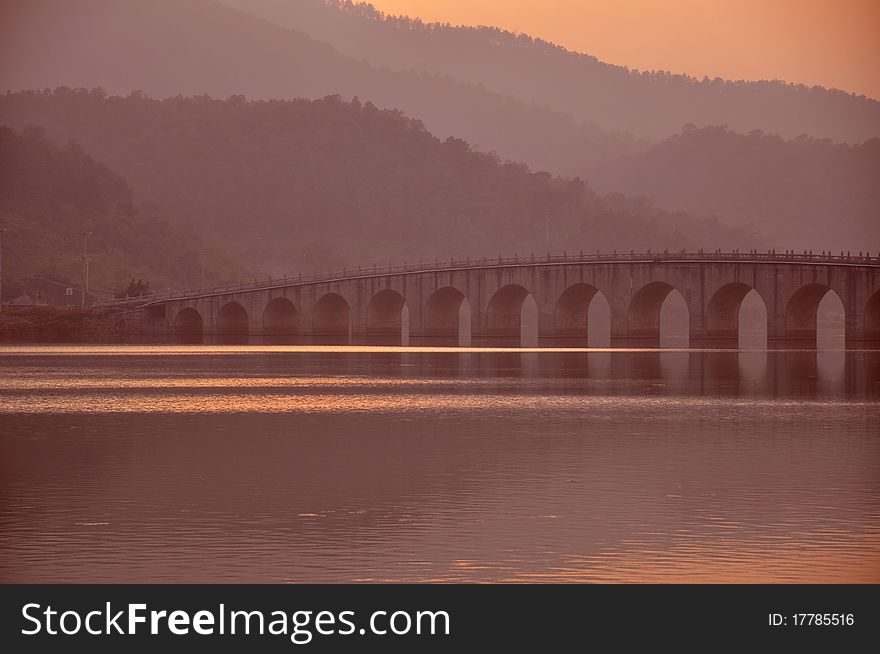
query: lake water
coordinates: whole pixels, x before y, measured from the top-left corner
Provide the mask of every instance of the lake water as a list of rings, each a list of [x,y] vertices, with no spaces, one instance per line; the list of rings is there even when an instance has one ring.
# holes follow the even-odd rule
[[[593,582],[880,582],[880,351],[470,351],[387,348],[38,346],[0,348],[0,582],[112,581],[265,582],[439,581]]]

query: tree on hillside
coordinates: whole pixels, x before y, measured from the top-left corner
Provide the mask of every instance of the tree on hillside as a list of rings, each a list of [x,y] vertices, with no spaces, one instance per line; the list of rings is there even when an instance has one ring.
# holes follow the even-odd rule
[[[116,292],[115,296],[117,299],[124,298],[137,298],[152,295],[153,292],[149,282],[141,279],[131,279],[125,288]]]

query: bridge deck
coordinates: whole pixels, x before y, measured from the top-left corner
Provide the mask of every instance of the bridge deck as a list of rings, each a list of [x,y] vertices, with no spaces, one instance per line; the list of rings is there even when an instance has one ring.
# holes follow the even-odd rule
[[[95,306],[139,305],[146,306],[157,302],[215,296],[237,292],[258,291],[302,285],[407,274],[430,273],[458,270],[476,270],[514,267],[620,263],[670,263],[675,262],[706,263],[731,262],[746,264],[787,264],[873,267],[880,268],[880,256],[841,254],[786,253],[732,252],[664,252],[653,253],[612,253],[547,255],[539,258],[534,255],[490,258],[408,263],[384,266],[365,266],[331,272],[316,272],[264,279],[197,289],[173,290],[135,298],[117,298],[102,302]]]

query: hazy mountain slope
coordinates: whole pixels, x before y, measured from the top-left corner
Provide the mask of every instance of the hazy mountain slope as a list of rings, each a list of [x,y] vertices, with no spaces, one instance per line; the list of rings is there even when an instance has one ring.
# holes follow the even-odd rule
[[[224,101],[205,97],[152,100],[140,95],[107,98],[96,92],[61,90],[54,92],[0,95],[0,121],[15,125],[38,122],[57,138],[75,138],[127,177],[141,196],[159,202],[175,215],[197,221],[204,232],[249,262],[259,262],[266,272],[278,273],[322,267],[423,259],[540,252],[547,250],[546,229],[550,220],[550,247],[555,251],[755,246],[760,243],[746,232],[680,214],[662,212],[621,198],[601,199],[579,180],[566,180],[531,172],[524,164],[504,164],[491,155],[474,152],[463,140],[437,140],[416,120],[366,104],[344,102],[338,99],[256,102],[235,98]]]
[[[338,93],[347,98],[356,97],[421,118],[435,135],[462,137],[484,150],[562,174],[578,174],[606,155],[635,150],[638,146],[626,137],[610,136],[594,125],[579,125],[570,117],[442,76],[382,70],[349,58],[299,31],[283,28],[206,0],[8,0],[0,9],[0,88],[9,89],[99,86],[117,94],[139,89],[154,97],[200,94],[224,97],[239,93],[250,98],[316,98]]]
[[[489,27],[456,27],[385,16],[367,4],[355,4],[347,0],[220,0],[224,3],[284,25],[300,29],[335,46],[342,52],[386,67],[438,72],[528,101],[546,104],[581,120],[592,120],[607,129],[618,129],[662,139],[690,121],[698,125],[725,125],[742,132],[760,129],[792,137],[802,133],[856,143],[880,135],[880,101],[843,92],[776,81],[746,82],[702,79],[662,72],[640,72],[602,62],[591,56],[575,53],[545,41]]]
[[[689,129],[655,146],[643,154],[627,157],[605,166],[591,177],[597,187],[653,197],[661,206],[680,208],[700,214],[715,214],[728,224],[753,223],[780,247],[840,250],[880,250],[880,138],[853,146],[806,138],[791,141],[757,132],[750,135],[740,135],[723,128]]]
[[[0,125],[0,227],[6,228],[3,238],[3,296],[6,300],[37,287],[47,294],[54,290],[63,294],[63,284],[54,285],[37,282],[32,278],[49,278],[78,287],[82,279],[82,232],[90,231],[89,242],[91,288],[106,295],[124,287],[133,277],[148,280],[154,288],[197,284],[199,279],[198,251],[202,243],[191,230],[169,224],[161,211],[155,208],[134,206],[131,190],[123,179],[93,159],[77,144],[62,146],[48,140],[42,128],[28,127],[20,133]],[[79,302],[79,295],[67,302]]]

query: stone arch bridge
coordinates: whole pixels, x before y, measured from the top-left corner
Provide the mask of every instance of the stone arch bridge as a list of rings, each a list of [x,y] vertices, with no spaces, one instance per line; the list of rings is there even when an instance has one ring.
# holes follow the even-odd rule
[[[144,332],[183,342],[241,342],[246,341],[346,344],[357,343],[475,345],[587,345],[590,309],[604,303],[609,345],[658,345],[663,302],[676,290],[686,303],[690,342],[737,345],[740,305],[753,290],[766,307],[767,339],[816,343],[818,303],[830,292],[838,296],[845,315],[845,336],[848,344],[880,339],[880,257],[739,253],[642,254],[568,255],[536,259],[515,257],[351,270],[333,274],[277,279],[245,285],[169,293],[139,300]]]

